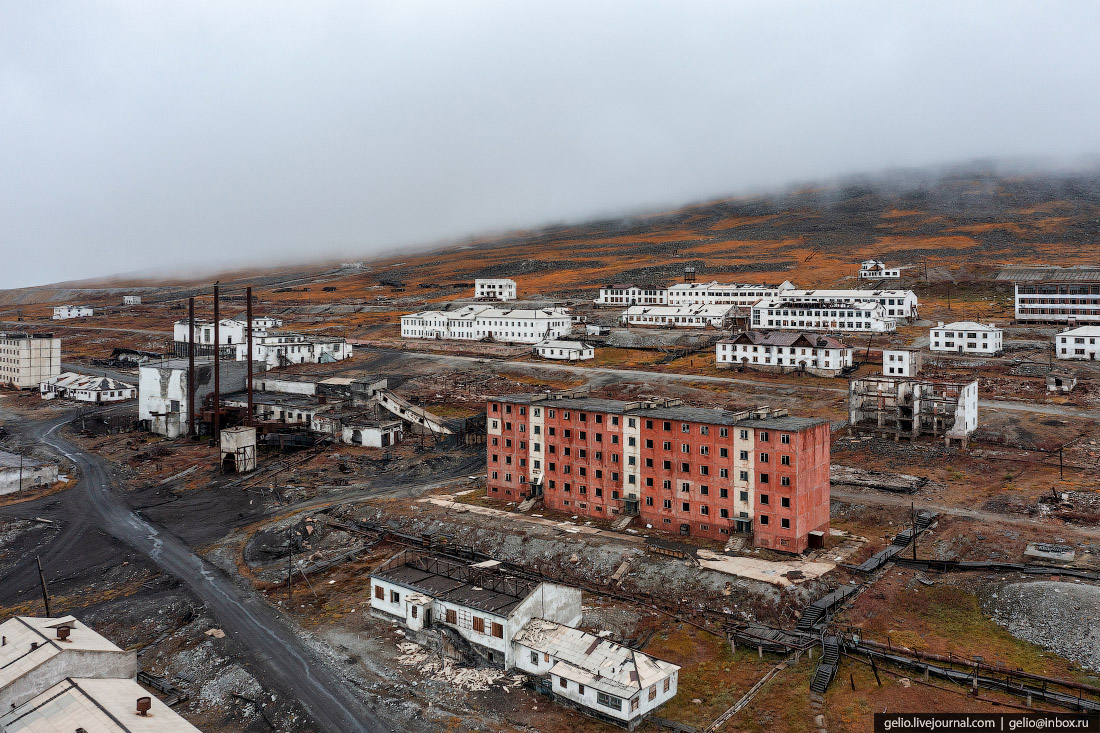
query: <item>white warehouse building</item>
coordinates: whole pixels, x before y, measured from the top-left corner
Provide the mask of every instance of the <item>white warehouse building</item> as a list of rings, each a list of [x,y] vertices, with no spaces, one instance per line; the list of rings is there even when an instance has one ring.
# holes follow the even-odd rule
[[[517,285],[514,280],[501,278],[499,279],[475,279],[475,297],[479,299],[490,299],[502,301],[509,301],[517,299]]]
[[[992,355],[999,354],[1003,351],[1003,330],[993,325],[967,321],[949,323],[939,322],[937,326],[930,330],[929,349],[934,352],[949,352],[965,354]]]
[[[630,283],[611,284],[600,288],[598,297],[594,301],[596,305],[733,305],[749,306],[762,298],[775,297],[781,292],[794,289],[794,285],[787,281],[779,285],[769,284],[723,283],[712,281],[707,283],[679,283],[666,288],[645,287]]]
[[[1055,355],[1057,359],[1072,360],[1097,360],[1100,356],[1100,326],[1081,326],[1058,333],[1055,339]]]
[[[536,355],[548,359],[572,361],[586,360],[594,358],[594,348],[588,344],[578,341],[547,340],[537,343],[533,350]]]
[[[620,318],[621,324],[631,326],[667,326],[677,328],[704,328],[710,326],[721,329],[726,326],[739,312],[739,307],[730,305],[699,305],[657,306],[635,305],[626,309]]]
[[[753,330],[775,329],[794,330],[813,330],[878,333],[896,331],[897,321],[886,314],[886,307],[877,302],[869,301],[846,302],[809,300],[803,301],[791,301],[770,299],[759,302],[752,307],[750,323]]]
[[[556,340],[569,334],[572,329],[572,318],[568,309],[557,307],[538,309],[512,309],[478,304],[465,306],[453,311],[425,311],[401,317],[401,338],[476,340],[492,339],[503,342],[535,344],[544,340]]]
[[[93,308],[86,306],[79,306],[67,305],[53,308],[52,320],[57,320],[88,317],[93,316]]]

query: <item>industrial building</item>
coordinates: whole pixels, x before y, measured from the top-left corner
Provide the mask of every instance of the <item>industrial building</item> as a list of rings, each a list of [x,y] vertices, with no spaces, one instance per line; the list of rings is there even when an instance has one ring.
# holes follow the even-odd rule
[[[955,382],[883,375],[876,375],[849,381],[849,428],[850,432],[870,434],[897,440],[902,438],[913,439],[923,435],[942,437],[948,446],[955,442],[965,447],[970,436],[978,427],[978,381]]]
[[[59,479],[57,465],[40,461],[21,455],[0,450],[0,495],[12,494],[56,483]]]
[[[1082,324],[1100,323],[1100,268],[1090,267],[1012,267],[1001,269],[996,279],[1014,282],[1014,315],[1017,323],[1050,323],[1074,326]]]
[[[633,730],[646,715],[676,696],[679,667],[575,628],[582,618],[582,595],[580,589],[511,575],[498,560],[467,564],[455,560],[405,551],[390,559],[371,574],[371,613],[402,624],[410,640],[463,662],[485,663],[508,670],[519,670],[543,682],[555,701],[575,708],[587,714]]]
[[[858,275],[859,279],[898,279],[902,276],[900,269],[888,269],[882,261],[872,259],[860,263],[860,269]]]
[[[7,733],[40,733],[56,731],[84,731],[100,733],[197,733],[197,729],[137,684],[135,678],[138,671],[137,656],[135,650],[123,650],[73,617],[43,618],[16,616],[0,625],[0,731]]]
[[[741,313],[740,307],[730,305],[690,305],[662,306],[634,305],[626,309],[620,317],[620,322],[624,325],[681,328],[703,328],[710,327],[721,329],[731,324]]]
[[[40,383],[40,394],[43,399],[53,399],[58,398],[97,404],[103,404],[136,398],[138,390],[134,385],[122,382],[106,376],[94,376],[65,372],[54,378],[48,379]]]
[[[751,309],[750,327],[754,330],[771,329],[798,330],[811,330],[882,333],[895,331],[898,319],[888,316],[886,306],[874,301],[790,300],[768,299],[757,302]]]
[[[58,306],[53,308],[52,320],[56,320],[89,317],[93,316],[93,308],[89,306],[81,306],[67,305],[65,306]]]
[[[1081,326],[1058,333],[1055,337],[1055,357],[1064,360],[1096,360],[1100,351],[1100,326]]]
[[[499,279],[475,279],[475,297],[478,299],[483,299],[503,301],[509,301],[517,299],[517,285],[514,280],[501,278]]]
[[[682,406],[678,401],[634,402],[590,398],[579,392],[496,397],[487,403],[487,496],[507,500],[536,496],[550,509],[604,519],[636,517],[659,531],[726,540],[731,532],[752,533],[755,546],[799,553],[822,541],[829,524],[829,424],[826,420],[792,417],[782,410],[757,409],[738,412]]]
[[[214,361],[212,357],[197,357],[195,361],[195,386],[194,405],[189,404],[188,393],[189,364],[187,359],[171,359],[143,364],[139,368],[138,401],[138,419],[149,431],[172,438],[187,434],[189,414],[199,415],[212,397],[214,389]],[[225,393],[244,389],[247,381],[247,366],[245,362],[221,361],[219,367],[220,388]]]
[[[473,340],[492,340],[506,342],[534,344],[547,339],[554,340],[568,335],[572,329],[572,316],[566,308],[552,307],[537,309],[510,309],[478,304],[465,306],[453,311],[427,311],[406,315],[401,318],[401,334],[402,338]]]
[[[133,295],[125,295],[122,299],[122,305],[140,305],[142,301],[141,296]]]
[[[60,375],[61,339],[49,333],[12,332],[14,333],[0,333],[0,385],[24,389],[37,387],[42,382]]]
[[[748,331],[737,334],[730,339],[719,341],[716,345],[716,366],[732,368],[740,367],[766,371],[807,373],[817,376],[836,377],[854,365],[854,349],[840,340],[820,334],[789,331]]]
[[[261,317],[253,319],[252,338],[252,357],[255,364],[273,368],[302,363],[328,363],[342,360],[351,356],[353,349],[344,338],[284,331],[268,331],[268,324],[282,324],[279,319]],[[248,356],[248,337],[246,320],[220,319],[217,338],[221,345],[220,359],[246,361]],[[215,333],[213,321],[197,318],[194,325],[196,354],[202,356],[213,356]],[[188,355],[190,326],[186,319],[174,323],[175,355],[182,357]]]
[[[920,351],[916,349],[904,348],[883,348],[882,353],[883,364],[882,374],[892,376],[914,377],[918,375],[922,367],[923,358]]]
[[[985,324],[969,321],[947,323],[940,322],[930,330],[929,341],[929,349],[934,352],[945,352],[981,355],[997,355],[1003,351],[1003,330],[992,324]]]
[[[600,288],[598,297],[594,301],[596,305],[671,305],[675,306],[690,305],[731,305],[748,306],[763,298],[774,297],[783,291],[794,289],[794,285],[787,281],[778,285],[770,284],[723,283],[712,281],[708,283],[685,282],[662,288],[642,286],[631,283],[612,284]]]
[[[536,355],[547,359],[571,361],[594,359],[594,347],[579,341],[545,340],[536,344],[533,350]]]

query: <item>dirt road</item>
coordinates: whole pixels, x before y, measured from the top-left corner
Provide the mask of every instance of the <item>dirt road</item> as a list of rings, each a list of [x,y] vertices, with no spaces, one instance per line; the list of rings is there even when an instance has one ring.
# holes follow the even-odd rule
[[[331,668],[302,640],[300,632],[288,624],[252,590],[239,584],[196,554],[183,541],[151,524],[128,507],[112,490],[106,462],[63,438],[58,431],[72,416],[29,424],[26,434],[51,447],[77,465],[81,476],[79,484],[54,499],[69,506],[62,531],[42,554],[44,562],[58,567],[81,552],[81,539],[90,531],[102,531],[148,556],[155,564],[181,581],[208,609],[225,632],[246,651],[253,668],[262,679],[303,704],[320,729],[335,732],[397,730],[354,694],[346,678]],[[0,584],[9,589],[35,587],[38,578],[32,560],[19,564]],[[8,507],[3,514],[12,515],[19,507]]]

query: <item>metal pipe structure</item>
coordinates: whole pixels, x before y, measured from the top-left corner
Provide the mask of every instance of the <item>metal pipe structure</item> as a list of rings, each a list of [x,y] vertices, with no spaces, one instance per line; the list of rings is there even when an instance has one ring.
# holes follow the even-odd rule
[[[214,304],[213,308],[214,330],[214,381],[213,404],[213,439],[218,442],[220,435],[220,321],[219,302],[219,286],[214,284]]]
[[[194,438],[196,434],[195,427],[195,331],[194,308],[194,297],[188,297],[188,321],[189,325],[188,348],[188,390],[187,397],[188,419],[188,438]]]
[[[250,286],[246,288],[247,352],[247,407],[246,420],[245,424],[248,426],[253,426],[253,324],[252,291]]]

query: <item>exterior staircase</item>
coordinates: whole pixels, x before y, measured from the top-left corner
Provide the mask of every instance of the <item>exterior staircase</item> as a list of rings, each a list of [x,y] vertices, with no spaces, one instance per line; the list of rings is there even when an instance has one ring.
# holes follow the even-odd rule
[[[823,655],[810,684],[810,691],[820,695],[824,694],[837,672],[839,662],[840,646],[838,637],[830,636],[823,638]]]

